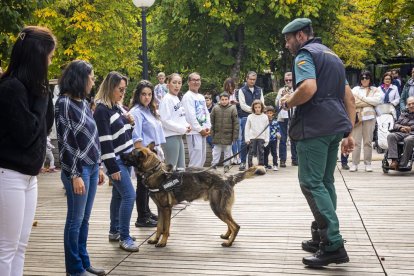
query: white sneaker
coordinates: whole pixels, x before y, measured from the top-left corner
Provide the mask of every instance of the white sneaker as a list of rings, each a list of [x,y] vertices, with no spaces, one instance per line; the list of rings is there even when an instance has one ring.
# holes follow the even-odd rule
[[[273,166],[273,171],[278,171],[278,166]]]
[[[351,172],[356,172],[358,170],[358,166],[353,164],[352,164],[349,170]]]
[[[365,171],[368,172],[373,172],[373,170],[371,165],[366,165],[365,167]]]

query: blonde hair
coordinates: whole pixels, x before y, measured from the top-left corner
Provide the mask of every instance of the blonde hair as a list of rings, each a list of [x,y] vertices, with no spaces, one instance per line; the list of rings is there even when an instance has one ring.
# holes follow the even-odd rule
[[[118,104],[113,101],[113,94],[115,89],[120,83],[123,79],[128,85],[128,79],[124,76],[118,72],[114,71],[112,71],[106,76],[104,80],[101,84],[97,93],[95,97],[95,102],[97,103],[101,103],[109,107],[110,108],[112,108],[114,104]]]

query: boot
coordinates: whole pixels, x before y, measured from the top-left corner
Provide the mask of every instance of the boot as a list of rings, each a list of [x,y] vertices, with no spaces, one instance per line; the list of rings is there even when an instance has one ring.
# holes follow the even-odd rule
[[[302,261],[303,263],[304,264],[310,267],[317,267],[315,268],[326,266],[332,263],[340,264],[341,263],[345,263],[349,262],[349,258],[344,246],[341,247],[334,251],[326,251],[325,252],[323,243],[320,244],[320,249],[312,256],[308,257],[304,257]]]
[[[311,227],[311,235],[312,239],[310,240],[308,240],[302,241],[302,248],[303,250],[308,252],[313,253],[317,252],[319,249],[320,240],[320,236],[318,230],[318,226],[316,222],[317,221],[313,221]]]

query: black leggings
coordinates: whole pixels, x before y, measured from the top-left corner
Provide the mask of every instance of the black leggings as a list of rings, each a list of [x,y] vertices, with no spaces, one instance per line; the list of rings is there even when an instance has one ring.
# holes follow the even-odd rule
[[[145,218],[150,217],[151,213],[149,206],[149,192],[147,188],[144,185],[141,177],[137,176],[136,200],[136,205],[138,214],[138,218]]]

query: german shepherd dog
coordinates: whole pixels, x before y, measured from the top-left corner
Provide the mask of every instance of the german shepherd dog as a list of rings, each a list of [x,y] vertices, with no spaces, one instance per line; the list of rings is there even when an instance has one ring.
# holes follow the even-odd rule
[[[189,168],[184,172],[172,172],[172,166],[164,163],[159,160],[156,154],[149,148],[140,148],[121,156],[124,163],[128,166],[134,166],[137,177],[142,177],[145,185],[150,191],[150,196],[157,206],[158,210],[158,217],[157,230],[154,238],[148,241],[149,244],[155,244],[156,247],[165,247],[168,239],[171,220],[172,207],[178,203],[185,200],[190,202],[194,200],[202,198],[210,201],[210,205],[215,215],[227,224],[228,228],[227,232],[219,237],[228,241],[222,243],[222,247],[230,247],[233,243],[238,233],[240,227],[234,220],[231,213],[234,200],[234,193],[233,186],[244,179],[256,175],[262,175],[266,173],[264,167],[251,167],[247,171],[238,173],[234,175],[225,176],[215,171],[202,168]],[[175,186],[171,190],[171,186]]]

